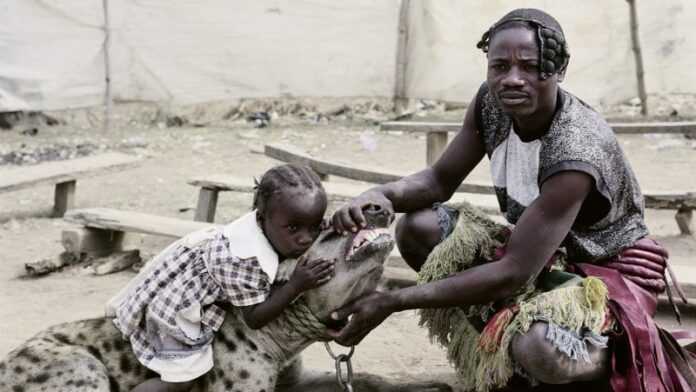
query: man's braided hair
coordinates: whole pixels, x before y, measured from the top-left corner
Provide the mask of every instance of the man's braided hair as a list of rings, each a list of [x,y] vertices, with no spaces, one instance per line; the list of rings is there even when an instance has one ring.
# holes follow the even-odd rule
[[[504,29],[521,25],[525,26],[535,31],[539,50],[539,78],[543,80],[555,74],[564,72],[568,64],[570,56],[567,43],[562,28],[555,18],[543,11],[536,9],[517,9],[510,12],[504,16],[483,34],[481,40],[477,43],[477,47],[487,53],[491,39],[495,33]]]
[[[298,188],[306,190],[308,194],[315,191],[321,194],[326,194],[319,177],[310,167],[293,164],[284,164],[272,168],[265,172],[259,181],[255,181],[255,190],[252,208],[257,210],[261,216],[265,213],[268,203],[272,195],[279,193],[282,189],[289,188]]]

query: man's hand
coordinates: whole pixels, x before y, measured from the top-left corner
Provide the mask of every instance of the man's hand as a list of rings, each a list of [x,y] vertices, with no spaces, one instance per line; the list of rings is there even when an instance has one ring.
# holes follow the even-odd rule
[[[356,232],[366,226],[366,220],[363,213],[363,209],[370,204],[380,206],[384,211],[388,211],[393,218],[394,209],[391,201],[379,191],[367,191],[348,202],[335,212],[332,219],[334,229],[340,234],[347,232]]]
[[[338,343],[345,346],[357,345],[369,332],[383,322],[389,315],[395,311],[394,300],[388,293],[374,292],[355,301],[332,313],[331,317],[335,320],[343,320],[352,315],[347,325],[339,331],[329,330],[328,334]]]
[[[630,247],[624,250],[606,265],[620,271],[625,278],[630,280],[647,290],[655,292],[659,294],[665,291],[666,287],[665,275],[666,261],[669,256],[666,249],[652,239],[646,237],[637,241]]]

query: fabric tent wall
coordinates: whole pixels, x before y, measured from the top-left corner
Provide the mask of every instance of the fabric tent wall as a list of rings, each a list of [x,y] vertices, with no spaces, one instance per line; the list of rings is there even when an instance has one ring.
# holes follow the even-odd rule
[[[47,109],[56,109],[100,104],[103,99],[104,71],[102,46],[104,38],[103,25],[103,9],[100,1],[53,0],[49,1],[9,0],[0,2],[0,97],[0,111]]]
[[[193,103],[227,98],[277,96],[287,94],[298,96],[390,96],[392,92],[398,12],[399,0],[315,1],[243,1],[215,0],[180,2],[161,0],[125,0],[114,3],[113,21],[114,97],[125,99],[168,100],[178,103]]]
[[[571,62],[563,86],[592,104],[611,104],[637,96],[635,69],[630,37],[628,4],[624,1],[587,0],[582,2],[571,0],[556,1],[546,0],[527,0],[523,5],[513,0],[423,0],[412,1],[409,11],[409,43],[406,96],[456,101],[470,101],[485,77],[486,68],[485,55],[475,47],[483,32],[508,11],[521,6],[544,9],[557,18],[565,30],[571,53]],[[696,66],[696,39],[693,34],[693,21],[696,17],[696,2],[688,0],[667,0],[662,2],[638,1],[639,29],[644,60],[648,93],[696,93],[696,73],[691,72]]]
[[[209,0],[174,2],[165,0],[110,0],[112,88],[115,100],[143,100],[182,104],[243,97],[293,96],[390,96],[394,95],[400,0],[356,0],[348,2],[329,0]],[[102,104],[104,92],[104,19],[101,1],[59,0],[4,0],[0,4],[0,111],[59,109]],[[503,14],[521,3],[513,0],[410,0],[405,90],[408,97],[468,102],[485,77],[485,56],[474,47],[482,32]],[[523,6],[544,8],[559,19],[568,37],[572,58],[564,86],[592,104],[613,103],[636,96],[634,61],[630,45],[628,6],[625,1],[527,0]],[[691,32],[696,15],[696,2],[689,0],[637,1],[648,93],[696,93],[696,42]]]
[[[115,100],[147,100],[183,104],[242,97],[263,97],[289,94],[297,96],[391,96],[393,91],[399,0],[355,0],[348,2],[325,0],[287,2],[278,0],[246,1],[212,0],[176,2],[165,0],[110,0],[112,92]],[[4,49],[0,64],[0,110],[55,109],[102,104],[104,87],[103,32],[103,11],[100,1],[54,0],[7,0],[0,5],[0,48]]]

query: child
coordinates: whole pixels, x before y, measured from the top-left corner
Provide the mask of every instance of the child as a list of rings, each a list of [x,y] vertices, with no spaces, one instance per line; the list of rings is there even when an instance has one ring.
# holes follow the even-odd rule
[[[246,324],[253,329],[262,327],[279,315],[299,293],[327,282],[333,275],[334,263],[327,260],[300,260],[288,283],[270,292],[280,260],[300,257],[318,236],[327,204],[326,194],[317,175],[307,167],[288,164],[272,168],[263,175],[256,188],[253,211],[223,227],[202,230],[191,234],[172,244],[151,261],[126,288],[107,305],[107,312],[115,315],[114,324],[130,340],[135,355],[142,364],[160,375],[137,386],[133,391],[189,391],[195,380],[213,368],[212,339],[224,320],[224,312],[215,302],[228,302],[240,308]]]

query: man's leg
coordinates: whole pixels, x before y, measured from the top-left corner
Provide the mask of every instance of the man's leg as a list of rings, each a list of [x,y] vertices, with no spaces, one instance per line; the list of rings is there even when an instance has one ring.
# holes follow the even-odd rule
[[[587,344],[590,362],[586,362],[582,358],[572,359],[567,355],[558,350],[546,337],[548,323],[539,321],[534,323],[527,333],[518,335],[513,338],[511,345],[511,353],[513,358],[529,375],[546,384],[565,384],[573,382],[599,380],[609,375],[610,365],[610,353],[609,348],[600,348],[591,344]]]
[[[398,220],[395,230],[397,246],[401,255],[408,265],[418,272],[434,247],[441,242],[442,233],[438,221],[438,214],[436,210],[430,209],[424,209],[417,211],[405,214]]]

